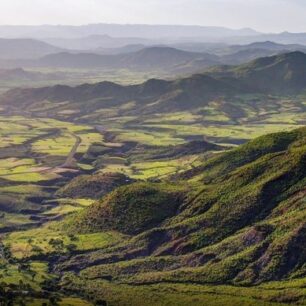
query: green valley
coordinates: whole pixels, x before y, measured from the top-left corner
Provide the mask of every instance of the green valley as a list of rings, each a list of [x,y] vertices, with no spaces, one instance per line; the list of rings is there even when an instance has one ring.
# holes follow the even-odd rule
[[[261,59],[236,67],[221,66],[203,73],[171,80],[151,79],[140,84],[120,85],[111,81],[73,86],[61,85],[32,88],[16,88],[3,93],[0,99],[0,305],[144,305],[188,305],[280,305],[306,305],[306,127],[306,84],[299,80],[306,77],[306,55],[300,51]]]

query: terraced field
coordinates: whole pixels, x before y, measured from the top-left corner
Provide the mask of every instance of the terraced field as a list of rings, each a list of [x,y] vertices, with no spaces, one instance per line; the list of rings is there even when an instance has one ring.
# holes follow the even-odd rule
[[[0,117],[0,137],[1,141],[0,164],[0,179],[2,180],[0,202],[1,208],[9,213],[28,212],[27,216],[20,215],[19,218],[8,215],[1,219],[1,228],[31,224],[32,225],[39,221],[39,217],[33,218],[37,220],[30,221],[31,214],[41,212],[50,209],[49,205],[41,206],[41,200],[52,198],[52,194],[57,187],[57,181],[60,185],[65,182],[69,176],[77,174],[80,169],[77,163],[77,156],[81,158],[83,155],[93,143],[103,143],[103,136],[92,128],[88,126],[80,125],[49,119],[45,119],[18,117],[15,116],[10,118],[6,117]]]

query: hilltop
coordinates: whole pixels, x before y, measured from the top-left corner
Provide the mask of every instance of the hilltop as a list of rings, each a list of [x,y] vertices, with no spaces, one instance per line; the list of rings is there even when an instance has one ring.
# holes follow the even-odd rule
[[[101,173],[103,174],[84,175],[80,175],[73,179],[66,185],[59,190],[58,189],[57,195],[62,197],[69,198],[87,198],[98,199],[120,186],[126,185],[131,183],[134,181],[126,176],[122,174],[118,173]]]
[[[115,38],[103,35],[74,39],[54,39],[61,41],[56,45],[68,47],[63,49],[38,40],[4,39],[4,54],[1,58],[0,66],[4,68],[33,68],[42,70],[46,68],[53,69],[85,70],[90,76],[100,71],[108,74],[110,70],[119,75],[121,70],[128,70],[134,74],[148,72],[161,76],[185,75],[200,72],[217,65],[240,65],[259,58],[297,51],[305,52],[306,48],[302,45],[294,44],[283,45],[270,42],[260,42],[244,45],[234,45],[199,43],[159,43],[130,38]],[[25,56],[17,55],[21,48],[25,49]],[[11,49],[9,57],[5,56],[8,52],[7,48]],[[110,47],[113,43],[115,47]]]
[[[180,189],[178,186],[161,184],[147,183],[138,183],[128,186],[120,187],[108,195],[101,201],[93,205],[77,218],[71,219],[72,223],[71,227],[68,231],[77,232],[94,232],[106,230],[116,230],[125,234],[136,234],[157,226],[162,223],[165,219],[169,218],[175,215],[176,210],[182,201],[180,194]]]

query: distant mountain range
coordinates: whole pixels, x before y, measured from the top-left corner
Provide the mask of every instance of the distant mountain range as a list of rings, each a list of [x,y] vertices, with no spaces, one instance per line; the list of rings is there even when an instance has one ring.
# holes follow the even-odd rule
[[[218,65],[237,65],[248,62],[257,58],[276,55],[293,51],[299,51],[306,52],[306,47],[299,45],[286,45],[269,42],[254,43],[247,45],[235,45],[229,46],[220,44],[207,46],[209,53],[203,50],[200,52],[195,51],[201,49],[199,44],[177,45],[180,49],[165,45],[148,46],[142,45],[127,45],[123,47],[115,48],[98,48],[90,52],[60,49],[39,41],[33,40],[21,40],[2,40],[2,49],[8,51],[2,53],[2,57],[6,56],[9,58],[5,59],[0,57],[0,67],[5,68],[34,67],[38,67],[88,69],[115,70],[126,69],[140,71],[158,71],[169,74],[189,74],[202,72],[208,68]],[[9,54],[8,49],[13,45],[19,46],[16,50]],[[22,50],[26,50],[24,59],[20,58],[23,54]],[[189,49],[184,51],[184,46]]]
[[[297,44],[281,44],[270,41],[266,41],[262,42],[257,42],[245,45],[232,45],[225,48],[224,47],[223,54],[225,54],[237,52],[249,50],[265,50],[278,51],[282,51],[286,50],[291,51],[306,50],[306,46],[301,45]]]
[[[239,37],[228,39],[230,38],[225,38],[221,41],[228,43],[232,43],[231,44],[234,42],[241,44],[246,44],[254,42],[272,41],[276,43],[285,44],[300,44],[305,45],[306,43],[306,33],[297,33],[283,32],[281,33],[263,34],[252,36]]]
[[[100,54],[114,54],[112,55],[121,54],[130,53],[142,50],[143,49],[150,47],[143,44],[129,44],[131,45],[126,45],[122,47],[114,48],[109,48],[101,47],[94,49],[95,53]],[[177,49],[179,49],[178,47]]]
[[[55,67],[78,68],[93,68],[116,69],[125,69],[123,68],[142,70],[156,69],[169,70],[173,70],[177,67],[188,62],[198,59],[205,60],[205,68],[220,63],[218,57],[210,54],[198,53],[184,51],[168,47],[148,47],[135,52],[112,55],[100,55],[92,53],[82,53],[74,54],[66,52],[48,55],[36,61],[28,63],[29,65]]]
[[[67,101],[71,102],[64,107],[78,109],[78,114],[90,113],[102,108],[118,107],[133,101],[134,106],[121,113],[129,114],[138,113],[147,114],[161,112],[170,112],[184,110],[190,110],[204,106],[210,101],[245,93],[295,95],[299,94],[306,90],[306,54],[299,51],[275,56],[262,58],[240,66],[223,66],[212,69],[205,74],[197,74],[193,76],[172,81],[157,80],[153,79],[139,85],[123,86],[109,82],[105,82],[94,84],[86,84],[75,87],[59,86],[31,89],[14,89],[1,96],[0,103],[10,108],[23,109],[28,109],[30,106],[47,100],[56,103]],[[55,106],[52,112],[57,111]]]
[[[74,50],[93,50],[101,48],[107,49],[116,48],[120,48],[124,47],[128,45],[150,45],[154,44],[154,41],[147,39],[143,38],[131,37],[112,37],[108,35],[91,35],[86,37],[74,38],[43,38],[42,40],[52,45],[56,46],[60,48]]]
[[[43,40],[64,49],[93,49],[97,48],[97,44],[102,41],[104,45],[111,48],[118,47],[128,44],[156,44],[187,43],[191,42],[196,43],[215,43],[238,44],[247,44],[257,42],[271,41],[283,44],[306,44],[306,33],[291,33],[287,32],[277,33],[260,33],[252,29],[247,28],[239,29],[231,29],[222,27],[200,26],[168,25],[147,25],[133,24],[129,25],[117,24],[91,24],[80,26],[45,25],[37,26],[0,26],[0,37],[7,38],[31,38]],[[125,39],[125,44],[122,40]]]
[[[6,39],[0,38],[0,59],[32,59],[44,56],[50,54],[60,52],[63,50],[61,48],[55,47],[44,42],[32,39]]]
[[[51,25],[29,26],[0,26],[0,37],[12,38],[29,37],[41,39],[42,38],[79,38],[94,35],[107,35],[117,37],[138,37],[150,39],[157,39],[164,38],[171,39],[205,37],[215,37],[248,36],[261,34],[249,28],[235,30],[222,27],[196,26],[174,25],[148,25],[132,24],[128,25],[118,24],[88,24],[90,25],[76,26],[61,26]]]

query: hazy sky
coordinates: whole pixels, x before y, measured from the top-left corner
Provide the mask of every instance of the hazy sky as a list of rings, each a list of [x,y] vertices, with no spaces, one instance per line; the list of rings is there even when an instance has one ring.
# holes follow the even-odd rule
[[[233,28],[250,27],[262,31],[285,31],[306,32],[306,0],[0,0],[1,7],[0,14],[0,24],[71,24],[75,25],[93,23],[135,23],[158,24],[191,24],[224,26]]]

